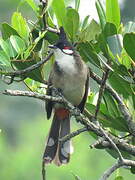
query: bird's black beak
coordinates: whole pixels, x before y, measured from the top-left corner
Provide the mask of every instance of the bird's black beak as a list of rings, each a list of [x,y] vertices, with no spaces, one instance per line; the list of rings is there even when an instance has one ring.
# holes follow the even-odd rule
[[[49,45],[48,47],[52,49],[56,49],[57,48],[56,45]]]

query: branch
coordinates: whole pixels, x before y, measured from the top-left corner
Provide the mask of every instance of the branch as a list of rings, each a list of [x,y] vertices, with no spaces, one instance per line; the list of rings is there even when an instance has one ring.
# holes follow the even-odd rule
[[[111,174],[119,168],[123,166],[120,161],[117,161],[113,166],[106,171],[105,171],[103,175],[99,180],[107,180],[107,178],[109,178]]]
[[[117,170],[119,168],[123,166],[131,166],[129,167],[134,166],[135,166],[135,161],[124,159],[123,161],[119,161],[119,160],[110,168],[106,171],[105,171],[103,175],[99,180],[107,180],[113,172]]]
[[[6,73],[0,72],[2,73],[6,76],[11,76],[12,81],[13,81],[14,77],[23,75],[28,73],[38,68],[49,60],[53,54],[53,52],[49,52],[51,53],[44,59],[40,61],[35,64],[33,64],[33,65],[26,68],[22,70],[18,70],[11,72],[4,72]]]
[[[119,108],[126,121],[131,134],[134,136],[135,136],[135,123],[133,121],[128,109],[124,103],[123,102],[123,101],[114,89],[113,89],[108,85],[106,83],[105,88],[114,98],[117,102],[119,106]],[[95,73],[90,70],[90,77],[97,82],[97,83],[101,85],[102,83],[102,81],[100,77],[95,74]]]
[[[109,73],[109,69],[107,69],[105,73],[103,75],[101,85],[100,87],[98,99],[95,112],[94,119],[96,120],[97,119],[97,115],[99,111],[102,98],[105,88],[106,81],[108,77]]]
[[[46,31],[47,29],[48,31],[53,33],[58,34],[60,33],[59,30],[55,29],[51,27],[46,27]]]
[[[88,131],[88,128],[85,127],[81,128],[65,136],[61,139],[58,140],[61,141],[63,144],[66,140],[67,141],[76,136],[82,133],[83,132]]]
[[[10,96],[20,96],[31,97],[37,99],[39,99],[43,101],[48,100],[61,103],[64,103],[66,107],[68,107],[70,111],[77,119],[81,123],[87,127],[89,128],[87,129],[93,132],[98,136],[103,137],[103,135],[99,127],[92,122],[88,119],[84,115],[80,113],[80,111],[64,98],[62,97],[54,97],[38,93],[35,93],[30,91],[26,91],[8,90],[4,90],[6,91],[0,92],[0,94],[2,94]],[[135,146],[132,145],[125,142],[125,141],[107,133],[108,135],[112,140],[120,149],[129,153],[135,156]],[[103,147],[104,148],[110,148],[112,147],[110,143],[111,142],[105,141],[107,143],[102,142],[101,144]]]
[[[59,97],[55,97],[41,94],[40,93],[36,93],[31,91],[26,91],[12,90],[6,90],[2,92],[0,92],[0,94],[2,94],[12,96],[20,96],[31,97],[37,99],[44,100],[42,101],[49,100],[55,102],[63,103],[61,102],[63,102],[63,98]]]

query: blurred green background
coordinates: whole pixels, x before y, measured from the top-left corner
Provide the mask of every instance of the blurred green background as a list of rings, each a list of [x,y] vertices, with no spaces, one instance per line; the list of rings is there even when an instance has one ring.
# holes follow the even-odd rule
[[[46,120],[45,112],[44,103],[33,99],[21,97],[9,97],[0,95],[0,129],[2,130],[0,134],[0,180],[39,180],[42,178],[41,173],[42,155],[44,150],[45,140],[48,133],[51,121]],[[73,180],[75,179],[73,174],[77,175],[83,180],[97,180],[106,169],[112,165],[115,160],[110,156],[103,150],[90,149],[89,145],[94,142],[94,138],[93,140],[88,133],[84,133],[73,139],[74,153],[71,157],[71,161],[67,166],[57,167],[54,164],[47,166],[47,179],[52,180]],[[17,8],[18,4],[21,0],[0,0],[0,24],[4,21],[9,22],[12,14]],[[130,0],[130,2],[124,1],[122,12],[122,18],[125,23],[127,19],[133,20],[135,15],[133,3],[135,4],[135,0]],[[4,82],[0,81],[0,90],[7,89],[17,89],[26,90],[26,87],[21,83],[17,83],[13,85],[7,86]],[[20,10],[27,20],[34,17],[33,13],[29,7],[24,3]],[[133,180],[135,175],[131,175],[126,169],[116,172],[123,175],[125,180]],[[72,122],[72,131],[82,126],[76,123],[77,122]],[[116,173],[109,179],[114,180]]]

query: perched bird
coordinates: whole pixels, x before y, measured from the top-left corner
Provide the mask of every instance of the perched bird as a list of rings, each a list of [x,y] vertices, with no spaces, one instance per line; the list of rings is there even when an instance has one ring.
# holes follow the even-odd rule
[[[54,49],[55,62],[49,76],[48,85],[47,95],[53,95],[53,90],[49,87],[54,87],[70,102],[75,106],[79,108],[81,112],[83,112],[88,93],[89,85],[89,71],[86,65],[81,58],[81,57],[67,39],[66,35],[63,28],[61,26],[60,31],[59,39],[56,44],[49,47]],[[68,163],[70,159],[70,155],[72,150],[72,147],[70,141],[67,141],[62,144],[59,139],[65,136],[70,133],[70,118],[71,116],[69,110],[61,104],[52,102],[53,101],[47,101],[46,106],[47,118],[49,119],[51,116],[52,110],[54,110],[54,115],[46,146],[45,151],[43,157],[45,163],[47,164],[53,161],[56,165],[60,166],[60,165]]]

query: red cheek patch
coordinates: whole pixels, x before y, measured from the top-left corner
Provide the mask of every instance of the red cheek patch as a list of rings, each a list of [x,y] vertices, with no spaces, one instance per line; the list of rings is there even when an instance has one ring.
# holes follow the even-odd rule
[[[65,50],[70,49],[72,49],[68,46],[65,46],[64,48]]]

